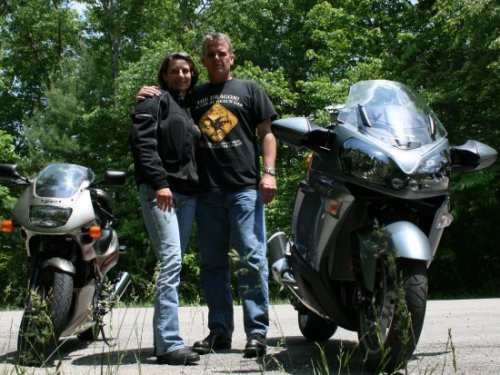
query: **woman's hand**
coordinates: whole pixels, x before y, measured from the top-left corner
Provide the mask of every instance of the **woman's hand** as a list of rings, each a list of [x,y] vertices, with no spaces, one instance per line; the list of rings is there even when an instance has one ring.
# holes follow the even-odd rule
[[[173,196],[171,190],[168,188],[162,188],[156,191],[156,203],[158,208],[163,211],[170,210],[173,206]]]

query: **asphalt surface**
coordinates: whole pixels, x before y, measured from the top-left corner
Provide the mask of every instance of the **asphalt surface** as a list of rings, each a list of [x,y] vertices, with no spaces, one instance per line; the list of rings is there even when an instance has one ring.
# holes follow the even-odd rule
[[[102,339],[90,344],[80,342],[75,336],[62,341],[60,351],[61,361],[55,361],[45,368],[23,367],[16,366],[16,346],[17,334],[22,311],[0,312],[0,375],[13,374],[148,374],[309,374],[367,374],[357,348],[357,333],[339,329],[333,337],[321,346],[304,339],[299,331],[296,312],[290,305],[272,305],[270,312],[271,326],[268,335],[268,355],[260,360],[243,358],[241,352],[245,344],[241,307],[235,307],[236,328],[233,338],[233,348],[229,351],[204,355],[198,365],[190,366],[157,365],[153,356],[152,308],[127,308],[115,309],[107,320],[106,330],[111,346],[107,345]],[[423,331],[415,352],[406,369],[399,374],[462,374],[467,375],[500,374],[500,299],[476,299],[467,300],[429,301]],[[209,334],[206,327],[207,307],[182,307],[180,311],[182,335],[187,346]]]

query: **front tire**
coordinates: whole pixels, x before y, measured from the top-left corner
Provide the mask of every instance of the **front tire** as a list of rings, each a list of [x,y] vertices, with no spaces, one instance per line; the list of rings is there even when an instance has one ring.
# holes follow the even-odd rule
[[[34,284],[34,288],[30,290],[20,327],[17,346],[19,363],[23,365],[40,366],[44,365],[57,348],[58,340],[68,321],[72,301],[73,287],[73,276],[52,267],[47,267],[40,271],[39,279]]]
[[[305,338],[311,341],[315,341],[320,342],[328,340],[336,331],[338,326],[331,322],[304,308],[304,309],[298,312],[298,320],[299,328],[301,332]]]
[[[426,307],[428,282],[426,262],[400,258],[393,262],[395,273],[391,272],[391,266],[387,260],[378,264],[375,289],[370,303],[361,304],[359,314],[359,324],[358,335],[362,357],[368,369],[376,372],[385,371],[390,373],[404,366],[415,350],[423,325]]]

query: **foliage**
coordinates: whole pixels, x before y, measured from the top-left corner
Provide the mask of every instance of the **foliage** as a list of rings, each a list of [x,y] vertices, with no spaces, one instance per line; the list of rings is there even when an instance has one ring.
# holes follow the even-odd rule
[[[269,95],[281,117],[308,115],[323,125],[329,120],[322,109],[327,105],[344,101],[351,83],[364,79],[384,78],[400,81],[419,90],[447,128],[451,144],[460,144],[469,139],[476,139],[498,149],[499,141],[497,98],[499,90],[498,31],[500,13],[494,0],[437,0],[416,2],[407,0],[241,0],[152,0],[138,1],[83,0],[84,10],[81,16],[70,6],[70,0],[11,0],[0,8],[0,161],[18,163],[27,174],[33,175],[50,161],[61,160],[89,165],[98,175],[107,169],[119,169],[128,172],[129,180],[125,187],[113,190],[120,241],[130,251],[120,259],[119,267],[127,269],[133,277],[132,295],[138,300],[149,301],[156,260],[142,222],[128,144],[129,117],[137,90],[142,84],[155,84],[157,68],[167,52],[182,50],[190,52],[200,67],[201,81],[206,80],[206,74],[199,63],[202,36],[208,31],[226,31],[232,38],[236,56],[234,76],[258,81]],[[454,223],[446,232],[429,276],[432,292],[496,294],[498,290],[498,236],[495,230],[498,219],[500,168],[496,165],[478,173],[453,174],[451,194]],[[278,160],[278,196],[267,208],[267,234],[281,230],[288,233],[297,184],[304,176],[303,165],[306,152],[280,145]],[[23,267],[25,255],[19,240],[2,234],[0,238],[0,270],[8,273],[9,285],[0,282],[0,289],[10,288],[12,297],[6,303],[19,304],[21,291],[25,286],[25,275],[17,270]],[[183,267],[182,299],[200,301],[195,231]],[[1,184],[0,189],[0,216],[5,217],[21,190]],[[479,271],[484,277],[472,279]]]
[[[25,1],[13,0],[7,5],[0,8],[0,12],[3,16],[0,22],[0,40],[2,40],[0,58],[1,83],[0,90],[0,128],[17,137],[22,137],[24,119],[32,116],[35,110],[44,107],[44,90],[50,90],[54,76],[60,74],[61,61],[66,58],[70,59],[78,55],[79,47],[79,33],[81,29],[81,25],[74,11],[70,9],[68,0],[53,1],[47,0],[29,0]],[[22,139],[15,139],[18,147],[22,147]]]
[[[439,0],[431,7],[417,7],[415,17],[421,20],[416,32],[402,51],[400,66],[395,68],[409,85],[425,88],[422,92],[447,128],[451,144],[462,144],[468,139],[476,139],[499,150],[499,115],[496,96],[499,90],[498,38],[499,10],[495,2],[490,0],[471,1],[455,0]],[[499,168],[497,164],[481,172],[456,174],[452,175],[451,201],[455,220],[444,236],[441,247],[430,274],[430,284],[439,293],[457,295],[461,293],[487,295],[498,295],[498,259],[497,254],[498,236],[495,222],[498,218],[499,202]],[[473,275],[479,271],[484,277],[477,279]]]
[[[25,256],[19,236],[17,236],[13,233],[6,233],[0,232],[0,272],[3,276],[0,280],[0,306],[19,305],[24,298],[26,284],[23,280],[19,278],[20,270],[24,270],[24,260]],[[5,220],[11,220],[10,211],[15,203],[15,196],[20,190],[0,184],[0,221]],[[18,156],[14,153],[13,141],[11,136],[0,130],[0,162],[5,162],[14,164],[19,160]]]

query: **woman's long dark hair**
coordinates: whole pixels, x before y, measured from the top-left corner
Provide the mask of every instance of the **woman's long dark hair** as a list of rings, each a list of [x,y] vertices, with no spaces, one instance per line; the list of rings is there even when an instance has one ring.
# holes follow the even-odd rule
[[[194,62],[188,53],[184,52],[174,52],[167,55],[163,61],[161,65],[158,73],[157,78],[160,88],[165,89],[163,90],[168,90],[168,86],[167,82],[163,79],[163,75],[168,69],[170,61],[174,60],[179,59],[185,60],[189,64],[191,73],[191,82],[189,88],[189,92],[194,87],[198,80],[199,74],[198,70]]]

